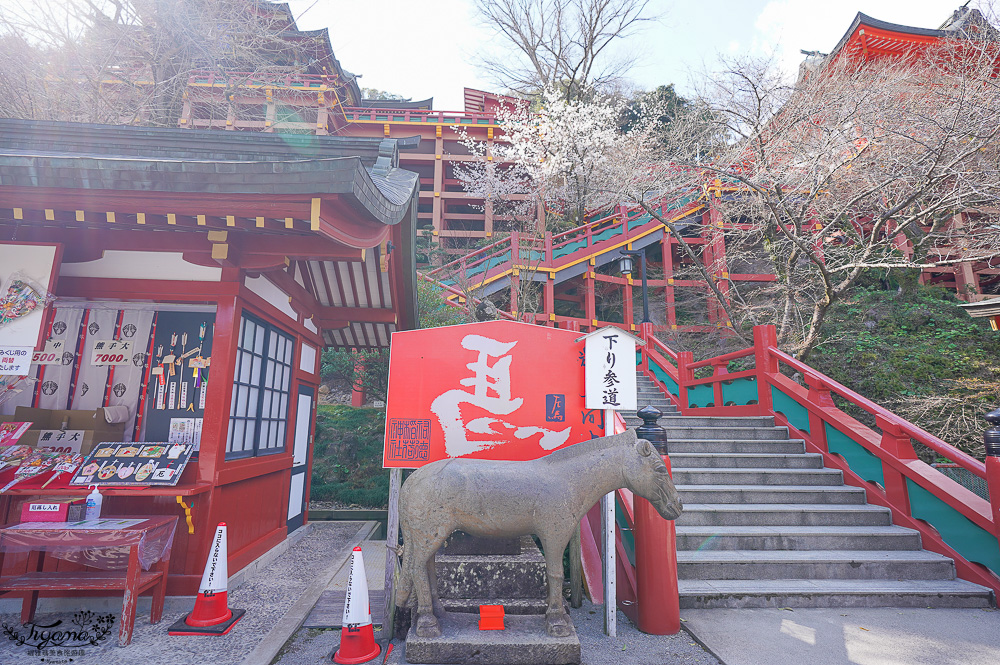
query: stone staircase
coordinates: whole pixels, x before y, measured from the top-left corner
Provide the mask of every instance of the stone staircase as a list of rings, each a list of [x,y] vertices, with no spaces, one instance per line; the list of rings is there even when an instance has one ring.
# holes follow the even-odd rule
[[[682,416],[648,378],[639,373],[638,405],[652,405],[665,413],[659,422],[666,428],[674,481],[684,503],[684,514],[676,521],[681,608],[813,607],[990,607],[991,590],[956,578],[953,560],[922,549],[919,532],[893,525],[889,509],[866,504],[864,490],[844,485],[840,470],[824,469],[822,455],[806,453],[803,440],[789,439],[787,428],[774,426],[773,417],[726,417]],[[642,423],[634,415],[625,418],[630,428]]]

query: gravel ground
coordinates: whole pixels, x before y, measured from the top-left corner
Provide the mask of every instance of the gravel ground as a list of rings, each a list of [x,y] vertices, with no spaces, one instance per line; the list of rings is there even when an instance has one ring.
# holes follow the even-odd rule
[[[608,638],[603,633],[603,616],[601,608],[584,600],[583,607],[570,611],[582,646],[582,665],[663,665],[667,664],[702,665],[720,665],[719,661],[700,646],[684,630],[673,636],[650,636],[639,632],[622,613],[618,613],[618,638]],[[329,663],[331,655],[339,644],[340,630],[300,629],[283,648],[273,665],[317,665]],[[405,663],[405,647],[402,641],[394,640],[394,649],[388,659],[388,665],[401,665]],[[380,665],[385,653],[384,647],[382,654],[371,664]],[[380,633],[375,632],[377,641]]]
[[[229,594],[229,607],[246,609],[247,613],[226,637],[169,636],[166,631],[172,623],[185,615],[184,611],[170,611],[170,600],[162,621],[155,625],[148,624],[148,614],[137,614],[132,643],[124,648],[117,647],[118,621],[117,614],[110,634],[100,645],[78,648],[70,655],[32,653],[34,649],[0,637],[0,665],[73,663],[77,665],[235,665],[241,662],[259,643],[271,628],[299,598],[320,572],[339,558],[347,560],[349,543],[361,526],[361,522],[314,522],[309,533],[260,573]],[[46,625],[62,619],[64,625],[72,625],[73,613],[36,614],[35,624]],[[0,613],[0,623],[24,633],[18,615]]]

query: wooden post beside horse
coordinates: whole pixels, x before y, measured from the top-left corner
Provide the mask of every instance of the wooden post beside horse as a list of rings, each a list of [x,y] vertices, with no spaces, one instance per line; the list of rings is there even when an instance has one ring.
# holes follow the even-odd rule
[[[553,637],[565,637],[573,633],[572,625],[563,605],[563,553],[582,517],[603,495],[624,487],[649,501],[663,518],[673,520],[681,514],[682,505],[665,465],[647,440],[639,440],[631,429],[621,434],[594,439],[560,449],[545,457],[530,461],[495,461],[464,459],[445,459],[420,467],[405,481],[400,492],[399,515],[404,541],[404,554],[395,604],[401,609],[415,603],[413,618],[416,636],[430,638],[441,636],[440,619],[445,615],[438,599],[434,555],[450,534],[457,530],[483,537],[538,536],[545,553],[547,588],[546,632]]]

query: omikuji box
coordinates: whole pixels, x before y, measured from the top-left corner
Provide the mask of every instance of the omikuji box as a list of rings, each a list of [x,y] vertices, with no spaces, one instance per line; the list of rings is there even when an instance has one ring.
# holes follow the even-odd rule
[[[21,517],[21,522],[70,522],[84,519],[86,499],[82,498],[76,498],[42,499],[28,501],[22,504]]]

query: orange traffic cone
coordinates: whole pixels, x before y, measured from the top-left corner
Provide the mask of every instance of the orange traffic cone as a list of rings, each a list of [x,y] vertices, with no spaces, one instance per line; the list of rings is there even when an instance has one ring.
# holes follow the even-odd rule
[[[342,665],[354,665],[372,660],[380,654],[380,646],[375,643],[371,618],[368,589],[361,548],[355,546],[343,614],[340,647],[333,655],[333,660]]]
[[[169,635],[208,635],[213,636],[226,635],[245,614],[245,610],[240,609],[230,610],[228,606],[228,596],[227,591],[228,577],[226,523],[219,523],[216,532],[200,586],[194,609],[188,616],[175,622],[168,630]]]

